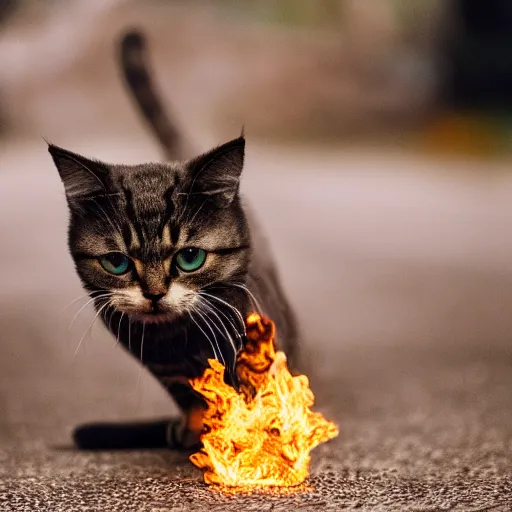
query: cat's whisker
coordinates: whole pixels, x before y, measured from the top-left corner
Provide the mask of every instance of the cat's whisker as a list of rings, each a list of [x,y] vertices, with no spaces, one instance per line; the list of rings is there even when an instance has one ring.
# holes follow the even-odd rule
[[[224,318],[227,320],[235,333],[238,334],[237,329],[227,316],[219,309],[214,306],[210,301],[210,300],[205,297],[200,297],[200,301],[199,304],[204,307],[208,308],[211,313],[213,313],[223,327],[227,334],[229,334],[229,331],[224,323],[223,319],[219,315],[219,313],[222,313]]]
[[[61,310],[58,312],[58,316],[62,314],[73,305],[80,300],[84,299],[90,296],[88,295],[90,294],[85,293],[79,296],[74,299],[69,303]]]
[[[108,321],[108,327],[110,332],[112,332],[112,327],[111,325],[112,319],[116,311],[115,307],[112,307]],[[104,316],[105,323],[107,323],[107,321],[106,316],[107,312]],[[109,307],[108,309],[110,309]]]
[[[86,307],[97,299],[103,299],[111,296],[113,294],[110,292],[106,292],[106,293],[92,297],[82,306],[74,316],[69,326],[68,327],[68,331],[70,331],[71,330],[74,323],[80,314]]]
[[[211,324],[216,328],[220,335],[224,337],[229,340],[234,350],[235,348],[232,338],[228,330],[222,320],[219,316],[211,307],[204,298],[198,304],[199,308],[203,309],[205,316],[211,320]],[[209,313],[213,313],[219,321],[223,329],[223,331],[219,328],[218,324],[211,318],[207,317]]]
[[[241,334],[236,326],[232,321],[228,314],[223,311],[220,307],[218,307],[214,304],[207,297],[206,298],[200,290],[198,293],[205,302],[212,308],[217,312],[220,314],[228,321],[236,335],[241,339],[244,337],[245,333],[245,323],[243,326],[244,332]]]
[[[120,338],[121,324],[123,319],[125,315],[125,312],[122,312],[120,318],[117,331],[116,342],[114,346],[115,347],[119,344]]]
[[[142,329],[141,343],[140,352],[140,360],[142,365],[144,365],[143,360],[143,356],[144,344],[145,332],[146,324],[147,323],[143,322]]]
[[[110,301],[108,307],[103,310],[102,315],[101,315],[106,325],[107,323],[107,315],[109,315],[108,326],[109,332],[112,332],[111,324],[112,318],[115,313],[115,308],[114,304]]]
[[[213,300],[215,300],[223,304],[228,307],[233,311],[234,311],[240,321],[241,324],[244,328],[244,336],[246,332],[245,329],[245,322],[243,316],[239,310],[230,304],[226,301],[214,295],[207,293],[203,291],[200,291],[199,294],[209,298]]]
[[[200,325],[194,318],[191,309],[186,312],[189,314],[190,318],[192,321],[199,329],[203,334],[210,344],[211,347],[214,355],[215,360],[219,360],[219,356],[218,356],[214,346],[211,341],[211,340],[204,330],[202,328]],[[198,312],[195,310],[194,308],[194,312]]]
[[[130,353],[132,353],[131,344],[131,327],[132,321],[129,315],[128,316],[128,348]]]
[[[258,301],[254,295],[248,288],[247,286],[243,284],[233,283],[228,283],[227,282],[228,286],[232,286],[242,290],[247,293],[247,294],[253,303],[257,310],[257,311],[260,315],[263,314],[263,310]]]
[[[197,216],[204,206],[208,200],[209,198],[207,197],[201,204],[198,208],[196,212],[190,220],[187,219],[187,223],[188,223],[192,224]]]
[[[110,305],[109,299],[106,303],[99,308],[92,321],[82,336],[74,353],[74,357],[76,357],[81,345],[85,338],[87,334],[90,330],[94,324],[96,320],[103,310]]]
[[[215,315],[219,319],[220,324],[223,328],[226,335],[226,339],[230,342],[235,356],[238,352],[232,337],[229,331],[219,315],[213,308],[211,303],[207,299],[203,297],[202,300],[203,301],[201,305],[208,308],[211,313]],[[218,328],[220,334],[222,334],[216,323],[214,325]],[[239,334],[235,328],[234,331],[238,336]],[[230,322],[232,327],[234,328],[234,325]]]
[[[182,220],[184,216],[187,211],[189,196],[191,194],[185,193],[181,193],[177,195],[186,195],[187,197],[185,204],[179,216],[176,221],[176,225],[180,225]]]
[[[225,326],[222,322],[219,317],[217,317],[221,323],[222,326],[224,330],[224,332],[222,331],[216,323],[212,321],[212,323],[222,337],[229,341],[230,344],[233,352],[233,356],[232,362],[229,368],[230,372],[234,370],[236,361],[237,351],[235,344],[231,335],[227,330]]]
[[[219,351],[220,357],[224,366],[226,367],[226,363],[219,345],[218,340],[212,327],[211,326],[207,316],[202,314],[200,310],[201,309],[196,308],[195,311],[203,320],[205,324],[210,330],[213,336],[215,343],[215,345]]]
[[[193,193],[194,186],[198,177],[200,176],[201,172],[198,172],[193,179],[188,192],[186,193],[187,197],[184,209],[183,209],[182,213],[179,218],[178,221],[179,223],[181,220],[183,215],[187,209],[188,203],[190,197]]]
[[[90,298],[85,304],[80,307],[80,308],[74,316],[68,327],[68,331],[71,331],[73,325],[79,315],[87,306],[93,302],[94,302],[95,298]]]

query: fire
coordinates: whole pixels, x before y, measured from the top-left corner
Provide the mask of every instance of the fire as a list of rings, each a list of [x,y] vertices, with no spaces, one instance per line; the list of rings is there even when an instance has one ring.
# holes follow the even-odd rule
[[[274,323],[254,313],[246,319],[248,343],[237,359],[236,371],[240,382],[240,393],[224,382],[224,366],[216,360],[209,360],[210,366],[201,377],[191,380],[192,388],[203,396],[208,406],[203,418],[202,450],[189,457],[193,464],[204,470],[205,483],[231,487],[262,486],[295,486],[301,484],[308,475],[311,449],[337,436],[338,432],[336,425],[328,421],[319,413],[310,410],[315,400],[306,375],[292,376],[287,367],[285,354],[274,349]]]

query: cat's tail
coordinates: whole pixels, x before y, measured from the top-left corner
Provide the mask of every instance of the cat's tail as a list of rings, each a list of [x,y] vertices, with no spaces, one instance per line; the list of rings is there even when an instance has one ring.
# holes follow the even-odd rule
[[[145,36],[139,30],[130,30],[123,35],[120,42],[119,56],[121,64],[124,80],[138,108],[161,144],[167,159],[172,160],[181,160],[186,158],[185,144],[176,127],[163,107],[160,97],[153,82],[150,67]]]

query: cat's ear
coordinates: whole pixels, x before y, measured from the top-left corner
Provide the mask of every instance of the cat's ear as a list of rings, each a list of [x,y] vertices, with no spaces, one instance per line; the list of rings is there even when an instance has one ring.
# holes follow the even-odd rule
[[[82,156],[49,143],[48,150],[52,157],[64,185],[66,196],[69,200],[76,200],[82,198],[105,194],[108,174],[108,170],[106,166],[100,162],[88,159]]]
[[[244,162],[245,146],[245,139],[243,133],[241,136],[214,149],[194,159],[188,163],[188,168],[192,182],[191,193],[207,196],[219,207],[222,208],[229,206],[237,194]]]

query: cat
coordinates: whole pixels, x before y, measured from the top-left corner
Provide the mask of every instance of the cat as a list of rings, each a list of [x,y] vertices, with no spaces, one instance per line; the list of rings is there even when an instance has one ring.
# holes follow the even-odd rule
[[[251,213],[241,200],[239,186],[245,155],[245,134],[200,155],[188,158],[182,137],[162,108],[148,69],[145,39],[141,32],[131,31],[121,39],[120,60],[128,88],[163,148],[168,162],[136,165],[110,164],[86,157],[49,143],[48,148],[63,183],[70,214],[68,242],[78,275],[94,303],[97,313],[113,336],[152,373],[173,398],[182,412],[182,417],[147,423],[83,425],[74,431],[74,441],[80,449],[113,449],[159,447],[190,449],[198,444],[202,425],[201,418],[205,403],[189,388],[188,379],[202,375],[209,358],[216,358],[226,366],[226,381],[235,386],[234,362],[245,341],[245,317],[256,310],[270,317],[276,324],[278,345],[287,353],[292,368],[298,364],[298,330],[295,316],[285,295],[268,246]]]

